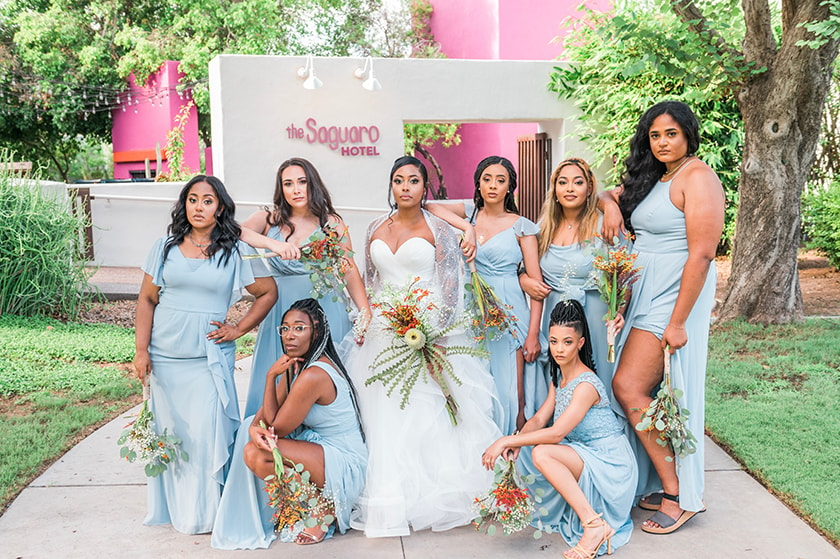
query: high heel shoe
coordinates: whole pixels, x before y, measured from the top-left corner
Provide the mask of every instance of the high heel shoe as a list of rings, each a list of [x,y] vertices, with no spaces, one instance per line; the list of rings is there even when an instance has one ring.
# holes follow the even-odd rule
[[[615,534],[615,530],[602,518],[602,514],[599,514],[587,521],[582,523],[584,529],[595,529],[603,526],[603,535],[596,545],[592,550],[585,549],[579,541],[573,548],[564,552],[564,556],[568,559],[594,559],[605,541],[607,544],[607,554],[612,555],[611,539]]]

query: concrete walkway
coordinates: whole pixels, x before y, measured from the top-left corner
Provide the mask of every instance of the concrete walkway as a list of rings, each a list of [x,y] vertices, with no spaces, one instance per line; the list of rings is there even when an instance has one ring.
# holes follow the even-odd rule
[[[443,533],[419,532],[403,538],[368,539],[354,530],[318,545],[305,547],[276,542],[267,550],[225,552],[209,548],[210,535],[193,536],[181,534],[168,527],[149,527],[142,524],[146,508],[146,479],[140,466],[119,460],[117,438],[138,408],[133,409],[91,434],[27,487],[0,518],[0,558],[95,558],[99,557],[142,558],[248,556],[269,557],[398,559],[515,557],[519,559],[559,557],[568,547],[558,535],[547,535],[535,541],[530,530],[514,536],[486,536],[467,526]],[[710,440],[706,437],[706,513],[697,516],[675,533],[664,537],[643,533],[638,526],[650,513],[635,508],[632,515],[636,526],[631,541],[615,553],[619,559],[677,558],[682,559],[730,558],[761,559],[840,559],[840,552],[771,495]],[[245,394],[250,370],[250,358],[237,362],[236,381],[240,396]]]

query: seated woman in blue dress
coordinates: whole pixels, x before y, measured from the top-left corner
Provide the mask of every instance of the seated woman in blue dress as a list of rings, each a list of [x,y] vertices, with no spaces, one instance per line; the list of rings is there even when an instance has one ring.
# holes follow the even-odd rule
[[[245,420],[237,436],[233,462],[211,540],[212,547],[224,549],[240,549],[267,548],[275,538],[272,514],[262,480],[276,472],[271,448],[275,445],[283,457],[304,467],[328,504],[312,516],[319,522],[311,528],[300,523],[293,529],[281,532],[281,538],[300,544],[319,543],[333,531],[323,531],[320,521],[327,515],[335,516],[340,533],[348,529],[350,511],[363,488],[367,463],[367,455],[354,388],[335,350],[325,313],[316,300],[310,298],[295,302],[284,314],[277,332],[281,337],[284,353],[267,372],[262,408]]]
[[[549,395],[538,411],[525,425],[520,433],[500,438],[483,453],[482,461],[486,468],[492,469],[498,457],[517,459],[521,447],[532,446],[532,461],[540,474],[536,483],[545,485],[546,480],[556,492],[549,491],[541,504],[550,511],[541,520],[545,530],[560,533],[573,548],[563,554],[568,559],[590,559],[605,552],[609,553],[629,540],[632,529],[630,514],[634,499],[637,476],[636,462],[623,428],[612,410],[603,384],[593,371],[591,346],[588,338],[589,332],[583,307],[575,299],[557,303],[551,313],[548,336],[551,361]]]

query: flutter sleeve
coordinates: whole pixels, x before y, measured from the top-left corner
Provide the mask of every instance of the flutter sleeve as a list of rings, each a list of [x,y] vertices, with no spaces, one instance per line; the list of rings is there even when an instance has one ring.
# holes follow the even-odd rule
[[[539,232],[539,227],[532,221],[524,217],[519,217],[512,227],[517,238],[525,236],[536,236]]]
[[[144,272],[152,277],[152,282],[156,287],[165,288],[163,277],[163,266],[164,262],[163,253],[164,247],[168,237],[161,237],[155,241],[153,246],[147,255],[145,262],[141,268]],[[177,249],[177,247],[172,248]]]

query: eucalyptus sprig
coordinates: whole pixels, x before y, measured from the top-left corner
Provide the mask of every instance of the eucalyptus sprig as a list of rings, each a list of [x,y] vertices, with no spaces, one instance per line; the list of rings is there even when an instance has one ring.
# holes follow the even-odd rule
[[[690,411],[686,408],[681,407],[679,400],[683,395],[683,390],[672,388],[670,369],[671,354],[668,347],[664,351],[664,374],[658,393],[647,408],[642,410],[641,420],[635,425],[636,431],[659,431],[656,442],[662,446],[670,445],[676,457],[683,458],[696,452],[697,439],[687,427],[687,422]],[[665,461],[672,461],[673,457],[667,456]]]

